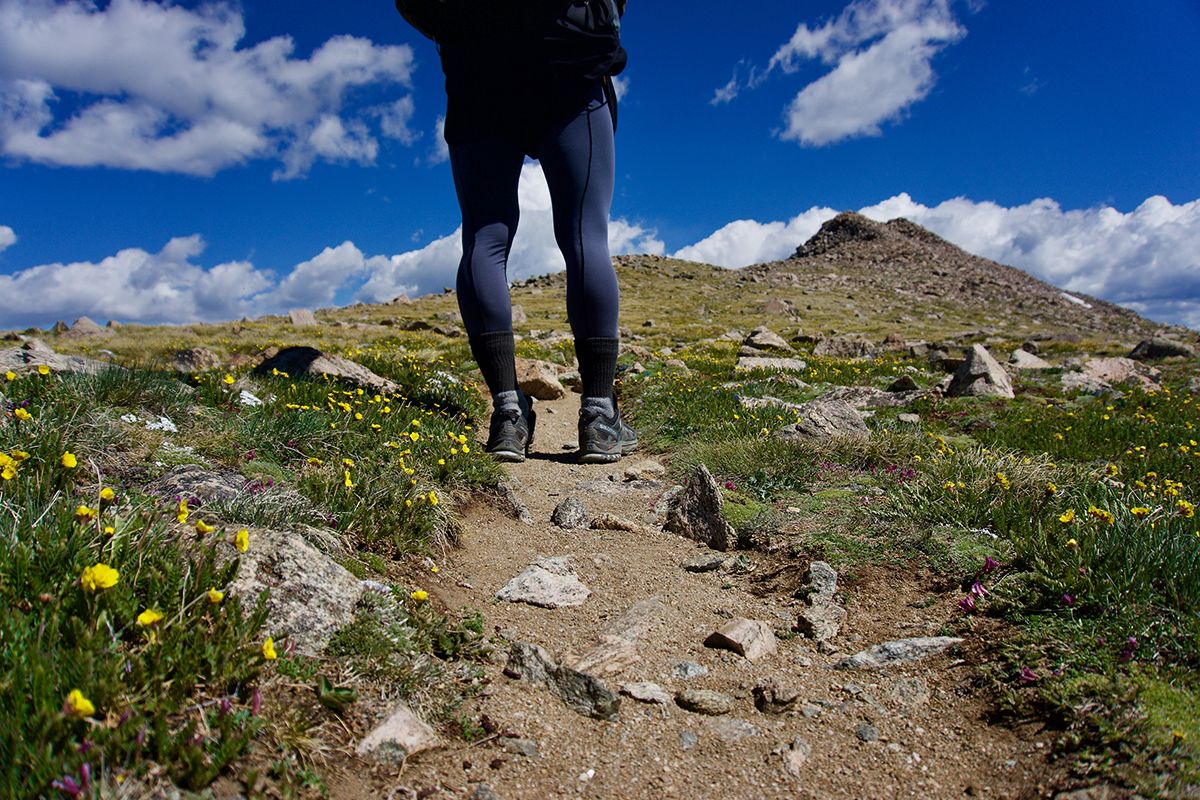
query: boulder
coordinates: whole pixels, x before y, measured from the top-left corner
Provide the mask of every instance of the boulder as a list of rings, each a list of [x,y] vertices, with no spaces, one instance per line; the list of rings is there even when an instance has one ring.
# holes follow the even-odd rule
[[[120,370],[121,368],[93,359],[77,356],[60,355],[38,339],[29,339],[19,347],[0,350],[0,373],[11,371],[18,374],[33,372],[40,366],[45,365],[54,373],[73,373],[94,375],[107,370]]]
[[[703,543],[716,550],[727,551],[734,548],[737,542],[736,531],[722,513],[724,500],[714,479],[703,464],[698,464],[684,491],[677,494],[670,505],[664,529],[672,533]]]
[[[753,356],[743,356],[738,359],[735,369],[739,371],[746,371],[759,370],[775,372],[803,372],[807,367],[807,363],[803,360],[792,358],[761,357]]]
[[[512,325],[523,325],[528,323],[528,317],[522,306],[519,304],[513,304],[511,308],[512,318]]]
[[[240,558],[238,575],[229,588],[230,592],[243,598],[244,607],[254,604],[262,590],[269,590],[267,630],[273,635],[287,634],[288,639],[302,655],[317,656],[336,631],[353,620],[355,606],[363,591],[361,582],[329,556],[318,550],[296,532],[250,528],[249,533],[250,547]]]
[[[557,371],[554,365],[548,362],[530,359],[518,358],[516,362],[516,370],[518,387],[527,395],[540,400],[554,400],[565,396],[566,391],[559,379]]]
[[[1119,384],[1133,384],[1147,390],[1152,390],[1160,388],[1162,373],[1157,369],[1128,358],[1101,358],[1088,360],[1083,364],[1082,372],[1086,376],[1110,385]]]
[[[218,369],[222,363],[220,357],[208,348],[198,347],[178,351],[174,353],[171,365],[175,371],[186,374],[193,374]]]
[[[743,341],[744,345],[756,351],[769,351],[789,353],[794,352],[794,348],[779,335],[765,326],[758,326]]]
[[[704,642],[705,646],[733,651],[752,662],[761,660],[773,654],[778,650],[773,630],[768,625],[760,621],[736,617],[708,636]]]
[[[301,375],[322,376],[342,380],[384,394],[399,394],[402,388],[393,381],[378,375],[369,369],[346,358],[326,354],[316,348],[304,346],[287,347],[261,362],[254,370],[254,374],[270,374],[274,368],[294,378]]]
[[[815,561],[809,566],[806,583],[797,594],[803,597],[806,606],[798,615],[795,627],[799,633],[818,642],[825,642],[837,636],[847,614],[835,597],[838,577],[836,572],[827,562]]]
[[[813,356],[849,359],[861,358],[871,355],[874,349],[872,343],[865,338],[854,336],[837,336],[823,338],[816,343],[813,350]]]
[[[316,326],[318,323],[312,310],[306,309],[292,309],[288,314],[291,325],[295,327],[307,327]]]
[[[1009,363],[1017,369],[1028,370],[1038,370],[1049,369],[1053,367],[1050,363],[1044,360],[1034,353],[1022,347],[1014,350],[1009,359]]]
[[[1162,337],[1154,337],[1138,343],[1129,354],[1129,358],[1141,361],[1148,360],[1154,360],[1173,357],[1196,358],[1198,353],[1195,348],[1187,344]]]
[[[948,391],[948,396],[965,396],[1011,398],[1015,396],[1009,377],[1003,368],[991,355],[984,346],[976,344],[969,350],[965,359],[955,372]]]
[[[87,316],[82,316],[76,320],[64,334],[64,338],[81,338],[105,335],[110,333]]]
[[[787,440],[825,440],[835,438],[869,438],[870,432],[863,418],[853,406],[842,400],[819,399],[802,405],[797,412],[798,417],[797,422],[780,429],[775,435]]]
[[[519,602],[546,608],[571,607],[581,605],[592,592],[579,581],[569,557],[539,559],[510,581],[495,594],[497,599],[515,603]]]
[[[597,719],[616,720],[620,706],[620,698],[595,677],[570,667],[558,664],[548,651],[536,645],[516,642],[511,645],[507,664],[504,671],[509,677],[525,680],[535,684],[544,685],[567,706],[577,713]]]

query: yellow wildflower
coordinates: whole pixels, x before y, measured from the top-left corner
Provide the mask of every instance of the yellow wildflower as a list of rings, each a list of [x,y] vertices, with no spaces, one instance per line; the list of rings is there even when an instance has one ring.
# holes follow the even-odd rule
[[[210,604],[216,605],[223,602],[225,595],[223,591],[218,590],[214,587],[208,590],[207,596]]]
[[[95,705],[78,689],[74,689],[67,696],[64,706],[64,711],[69,714],[81,717],[91,717],[95,712]]]
[[[269,661],[277,659],[277,655],[272,637],[267,637],[263,643],[261,649],[262,654],[264,658]]]
[[[103,531],[106,536],[112,536],[116,533],[115,527],[110,525],[104,527]]]
[[[433,490],[428,493],[428,499],[431,505],[435,505],[436,506],[439,502],[439,498]]]
[[[1130,509],[1130,513],[1136,518],[1141,519],[1146,517],[1152,512],[1148,507],[1134,507]]]
[[[16,408],[13,413],[16,419],[23,421],[28,421],[32,419],[32,415],[24,408]]]
[[[146,609],[137,616],[137,624],[142,627],[149,627],[154,625],[158,622],[162,620],[164,615],[159,611],[151,609]]]
[[[227,385],[233,385],[235,382],[235,378],[230,374],[226,374],[223,378],[223,382]]]
[[[198,534],[205,535],[212,533],[215,529],[215,527],[205,522],[205,521],[201,519],[196,522],[195,529]]]
[[[1048,482],[1045,487],[1045,491],[1047,495],[1055,495],[1058,491],[1058,487],[1052,482]]]
[[[1059,521],[1064,524],[1070,524],[1076,520],[1076,513],[1074,509],[1069,509],[1059,517]]]
[[[45,376],[49,374],[50,370],[48,366],[44,365],[39,365],[38,370],[39,374]]]
[[[420,437],[420,433],[414,431],[409,434],[410,440],[414,442],[419,441]]]
[[[1181,516],[1190,519],[1195,517],[1195,505],[1185,500],[1181,499],[1175,504]]]
[[[78,465],[77,457],[69,451],[63,453],[60,460],[61,466],[67,469],[75,469]]]
[[[351,477],[351,473],[347,470],[348,471],[344,471],[344,484],[346,488],[353,488],[355,485]]]
[[[418,603],[422,603],[428,600],[428,593],[423,590],[415,590],[410,595],[410,599]]]
[[[237,550],[243,553],[247,552],[249,545],[249,533],[247,529],[243,528],[236,533],[234,543]]]
[[[103,487],[99,493],[100,500],[107,502],[111,502],[115,497],[115,491],[109,487]]]
[[[98,510],[89,507],[85,505],[79,505],[75,512],[76,519],[85,523],[94,520],[98,515]]]
[[[179,524],[186,524],[189,516],[188,502],[186,497],[180,500],[178,505],[176,518]]]
[[[6,380],[10,382],[15,381],[17,377],[16,373],[10,370],[5,373]]]
[[[1106,465],[1105,472],[1106,476],[1112,478],[1118,476],[1120,471],[1118,466],[1114,464],[1110,463]]]
[[[1073,549],[1078,549],[1078,543],[1076,539],[1072,538],[1066,542],[1066,547]]]
[[[85,568],[80,579],[81,584],[85,591],[92,592],[111,588],[119,582],[119,575],[118,571],[102,563]]]

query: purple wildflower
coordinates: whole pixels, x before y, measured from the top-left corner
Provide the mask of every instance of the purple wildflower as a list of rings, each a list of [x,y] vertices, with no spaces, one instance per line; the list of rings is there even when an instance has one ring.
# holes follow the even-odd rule
[[[90,764],[85,762],[81,767],[81,787],[85,792],[90,786],[92,781],[91,768]]]
[[[981,599],[989,593],[980,581],[975,581],[970,589],[970,594],[980,599]]]
[[[983,568],[984,573],[987,574],[992,572],[998,569],[1000,565],[998,561],[989,555],[990,556],[985,557]]]
[[[222,716],[227,716],[232,712],[233,708],[231,700],[227,697],[222,699],[219,705],[220,712]]]
[[[1076,596],[1069,594],[1063,594],[1061,599],[1064,605],[1068,607],[1073,607],[1076,602]]]
[[[262,696],[260,691],[256,689],[251,699],[251,715],[256,716],[259,714],[262,702]]]
[[[82,794],[83,790],[79,783],[71,775],[65,775],[60,778],[55,780],[51,784],[52,788],[56,789],[71,797],[78,797]]]
[[[1138,646],[1138,642],[1136,637],[1130,636],[1127,640],[1125,645],[1118,659],[1123,663],[1133,660]]]
[[[958,606],[964,613],[970,613],[976,611],[976,601],[974,595],[968,594],[958,601]]]
[[[731,481],[726,481],[724,485],[725,489],[732,491],[735,489],[735,484]]]
[[[1028,667],[1023,666],[1019,672],[1018,677],[1021,682],[1026,684],[1033,683],[1039,680],[1039,676],[1032,670]]]

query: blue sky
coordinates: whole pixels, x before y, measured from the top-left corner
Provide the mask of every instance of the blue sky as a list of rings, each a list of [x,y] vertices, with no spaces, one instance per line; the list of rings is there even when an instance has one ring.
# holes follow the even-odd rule
[[[1071,291],[1086,292],[1134,307],[1154,319],[1200,327],[1200,31],[1200,6],[1193,0],[1055,0],[853,0],[727,4],[701,0],[688,5],[632,0],[623,27],[631,62],[624,76],[612,245],[615,252],[657,252],[735,267],[786,256],[838,210],[854,209],[879,218],[907,216],[974,252],[1020,267]],[[459,216],[437,124],[445,106],[435,49],[404,25],[389,2],[193,3],[0,0],[0,327],[19,327],[81,316],[147,322],[213,320],[433,291],[453,285]],[[539,167],[528,164],[522,181],[522,224],[509,273],[514,278],[562,268],[551,238],[548,205]]]

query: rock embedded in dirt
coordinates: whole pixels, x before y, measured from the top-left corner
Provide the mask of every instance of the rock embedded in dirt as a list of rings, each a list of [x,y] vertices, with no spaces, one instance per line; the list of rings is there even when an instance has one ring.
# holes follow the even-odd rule
[[[782,754],[783,766],[785,771],[793,777],[797,778],[801,777],[803,767],[811,757],[813,747],[803,738],[798,735]]]
[[[47,345],[34,337],[24,342],[21,347],[0,350],[0,373],[11,371],[17,374],[24,374],[35,370],[42,365],[47,367],[54,373],[82,374],[93,375],[109,370],[120,370],[121,368],[98,360],[77,356],[60,355]]]
[[[488,783],[479,783],[470,796],[470,800],[504,800]]]
[[[755,706],[760,712],[768,714],[783,714],[793,709],[799,697],[799,690],[785,679],[778,676],[772,676],[758,682],[752,689],[752,696]]]
[[[724,565],[728,559],[725,555],[707,554],[702,554],[690,558],[681,563],[681,566],[685,571],[693,573],[704,573],[718,570]]]
[[[621,699],[594,676],[558,663],[549,652],[539,646],[526,643],[514,642],[510,647],[508,662],[504,670],[505,675],[537,685],[545,685],[550,692],[575,712],[595,719],[612,720],[618,716]]]
[[[287,634],[289,643],[302,655],[315,656],[321,652],[337,630],[353,621],[355,607],[364,589],[361,582],[329,556],[318,550],[297,533],[264,529],[249,529],[250,548],[241,555],[237,576],[227,591],[242,598],[243,606],[250,608],[263,590],[269,590],[267,602],[267,630],[273,635]]]
[[[637,602],[621,615],[608,623],[598,636],[598,645],[571,663],[572,668],[592,674],[602,675],[620,672],[638,662],[640,658],[637,649],[639,641],[648,635],[665,618],[666,606],[658,597],[652,597]]]
[[[1138,343],[1129,354],[1129,358],[1136,360],[1154,360],[1173,357],[1196,358],[1197,354],[1196,348],[1184,343],[1162,337],[1153,337]]]
[[[805,607],[798,615],[795,628],[801,634],[820,643],[825,643],[837,636],[846,617],[846,612],[835,598],[838,577],[836,572],[827,562],[813,561],[806,574],[806,583],[796,594],[804,599]]]
[[[668,705],[672,702],[672,696],[658,684],[651,682],[634,682],[623,684],[620,688],[620,693],[630,697],[642,703]]]
[[[947,394],[953,396],[993,397],[1011,399],[1015,396],[1008,374],[983,345],[975,344],[968,352],[963,362],[955,372]]]
[[[644,526],[631,520],[606,512],[596,515],[590,522],[590,528],[594,530],[601,530],[618,531],[641,534],[646,534],[649,530]]]
[[[543,361],[520,358],[516,358],[516,365],[517,383],[522,392],[531,397],[544,401],[555,400],[565,396],[566,391],[559,379],[557,370],[553,364]]]
[[[893,685],[891,693],[892,697],[899,705],[909,708],[913,708],[923,705],[929,701],[930,693],[927,685],[924,680],[919,677],[901,677]]]
[[[879,735],[877,728],[869,722],[863,722],[858,725],[856,729],[856,737],[861,741],[865,743],[870,743],[878,741]]]
[[[794,348],[789,344],[778,334],[771,330],[766,326],[758,326],[744,339],[743,344],[755,351],[794,352]]]
[[[788,441],[803,440],[824,440],[840,438],[865,439],[870,437],[870,431],[861,415],[855,408],[845,401],[820,399],[803,404],[797,412],[798,418],[796,423],[784,427],[776,431],[776,436]]]
[[[730,713],[733,709],[735,701],[732,697],[713,690],[695,689],[681,689],[675,693],[675,701],[678,706],[690,712],[711,716],[720,716]]]
[[[501,749],[510,754],[533,758],[539,757],[540,753],[538,743],[534,740],[515,737],[503,737],[500,741]]]
[[[658,480],[666,475],[666,469],[663,465],[656,461],[648,460],[643,460],[624,468],[622,475],[623,481],[630,482],[640,480]]]
[[[696,662],[685,660],[677,663],[673,669],[672,673],[676,678],[684,680],[689,680],[709,674],[708,668]]]
[[[567,497],[558,504],[552,513],[551,519],[554,524],[561,528],[569,530],[573,529],[586,528],[589,523],[589,513],[581,501],[574,497]]]
[[[512,579],[495,594],[496,598],[505,602],[523,603],[551,609],[581,605],[592,592],[577,577],[571,559],[565,556],[537,560]]]
[[[385,394],[400,394],[401,388],[398,384],[375,373],[369,369],[346,358],[326,354],[316,348],[304,346],[287,347],[271,357],[267,358],[254,369],[254,373],[262,375],[271,374],[273,369],[283,372],[294,378],[302,375],[323,376],[344,381]]]
[[[442,742],[432,728],[422,720],[404,703],[396,703],[390,714],[357,744],[356,753],[361,757],[367,757],[384,764],[397,766],[403,764],[406,759],[415,754],[442,746]]]
[[[699,736],[694,732],[689,730],[685,730],[681,732],[679,737],[681,750],[690,750],[696,747],[699,742]]]
[[[832,599],[837,590],[838,574],[831,565],[823,561],[812,561],[806,573],[806,582],[804,594],[809,599],[815,598]]]
[[[727,551],[735,548],[737,540],[736,531],[722,513],[724,500],[715,481],[703,463],[697,465],[683,492],[676,495],[671,504],[664,529],[672,533],[703,543],[716,550]]]
[[[497,482],[496,488],[497,492],[509,508],[513,518],[526,525],[534,525],[534,519],[527,506],[519,499],[514,488],[506,481]]]
[[[942,653],[951,647],[962,643],[964,639],[953,637],[916,637],[882,643],[843,659],[833,666],[838,669],[882,668],[897,664],[908,663]]]
[[[760,621],[741,618],[734,618],[707,637],[704,642],[705,646],[732,651],[752,662],[756,662],[768,657],[777,651],[777,645],[773,630],[767,624]]]
[[[719,717],[706,721],[705,727],[708,732],[720,741],[728,743],[734,743],[744,739],[760,736],[760,731],[756,726],[746,720],[724,717]]]

